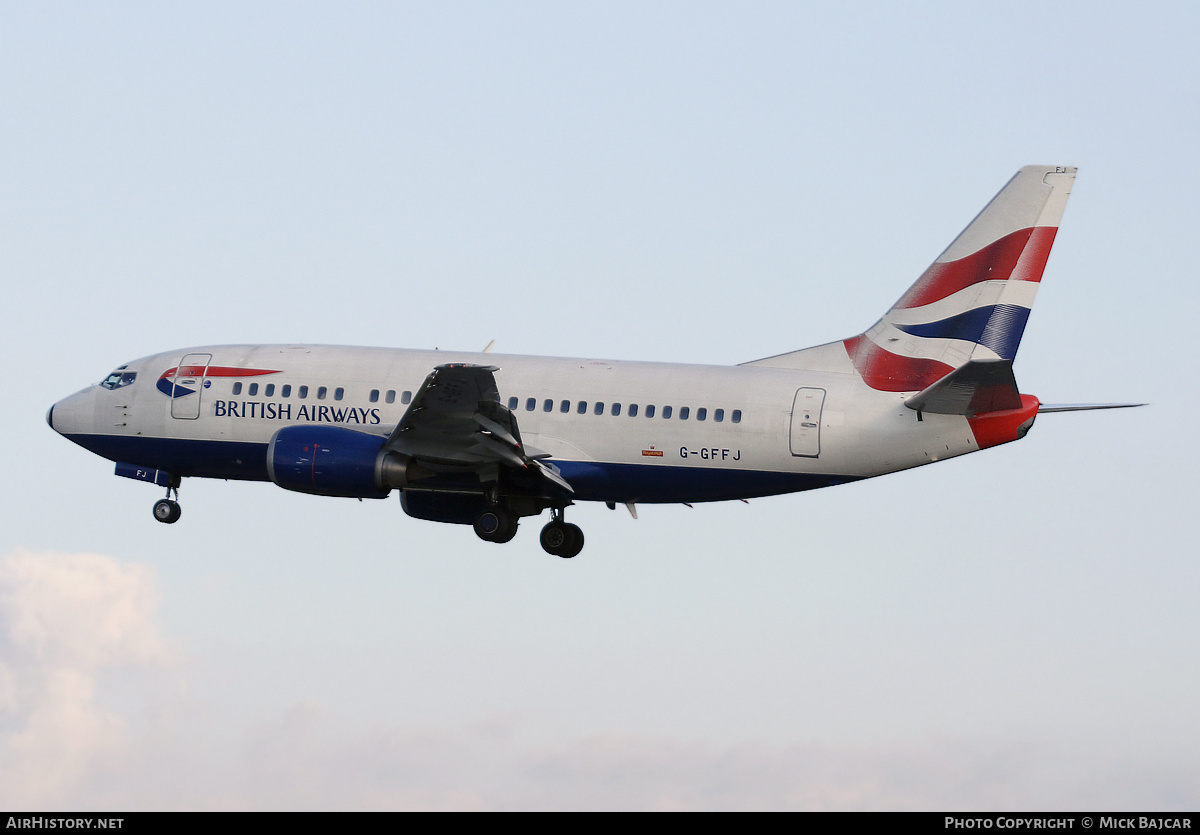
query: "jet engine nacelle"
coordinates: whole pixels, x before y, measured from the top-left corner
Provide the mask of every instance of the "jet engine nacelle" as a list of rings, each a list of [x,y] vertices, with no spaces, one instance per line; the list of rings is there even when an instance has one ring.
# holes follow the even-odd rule
[[[333,426],[288,426],[275,433],[267,449],[267,471],[272,482],[286,489],[318,495],[357,498],[385,498],[392,489],[407,487],[409,460],[384,449],[385,438],[379,435]]]

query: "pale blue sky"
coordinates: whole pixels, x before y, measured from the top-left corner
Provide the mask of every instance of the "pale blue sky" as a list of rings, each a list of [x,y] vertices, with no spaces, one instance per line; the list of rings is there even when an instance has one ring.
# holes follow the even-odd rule
[[[1197,18],[1190,4],[841,4],[592,4],[8,4],[0,14],[0,343],[10,361],[0,548],[0,805],[9,808],[638,808],[1195,809],[1200,803],[1195,411],[1190,361],[1196,308]],[[1046,401],[1147,400],[1150,409],[1043,417],[1020,444],[836,490],[717,506],[576,509],[588,548],[570,563],[543,554],[531,519],[505,548],[479,542],[469,529],[408,519],[396,503],[315,499],[262,484],[185,481],[180,524],[159,526],[149,514],[158,489],[112,476],[112,465],[60,439],[43,423],[46,407],[134,357],[197,344],[286,341],[475,349],[494,339],[502,352],[733,363],[848,336],[869,327],[1022,164],[1075,164],[1081,169],[1015,369],[1022,388]]]

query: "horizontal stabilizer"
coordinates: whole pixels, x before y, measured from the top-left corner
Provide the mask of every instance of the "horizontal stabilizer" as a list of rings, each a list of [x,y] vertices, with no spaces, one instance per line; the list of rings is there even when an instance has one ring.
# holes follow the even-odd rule
[[[968,362],[905,401],[905,405],[919,412],[972,416],[992,412],[1022,408],[1022,402],[1012,369],[1012,361],[987,359]]]
[[[1140,407],[1148,404],[1144,403],[1100,403],[1096,404],[1039,404],[1038,413],[1064,412],[1098,410]]]

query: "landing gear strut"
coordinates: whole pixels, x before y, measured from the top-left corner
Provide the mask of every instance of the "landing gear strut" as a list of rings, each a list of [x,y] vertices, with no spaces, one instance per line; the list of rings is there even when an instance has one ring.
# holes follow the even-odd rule
[[[178,496],[179,479],[172,479],[167,489],[167,497],[156,502],[153,507],[153,515],[157,521],[167,524],[172,524],[179,520],[182,512],[177,500]]]
[[[552,555],[569,559],[580,553],[584,544],[584,535],[579,526],[564,522],[564,508],[551,509],[551,521],[544,526],[540,535],[540,541],[544,550]]]
[[[513,539],[517,531],[519,519],[515,514],[505,508],[496,506],[485,509],[476,519],[473,526],[476,533],[482,540],[499,543],[506,543]]]

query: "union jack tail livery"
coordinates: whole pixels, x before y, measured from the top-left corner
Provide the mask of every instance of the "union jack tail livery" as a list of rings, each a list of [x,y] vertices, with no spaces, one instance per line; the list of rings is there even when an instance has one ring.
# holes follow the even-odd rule
[[[1075,167],[1025,166],[1006,185],[876,325],[865,333],[844,341],[845,348],[864,381],[875,390],[900,392],[923,390],[970,362],[1013,361],[1077,171]]]

